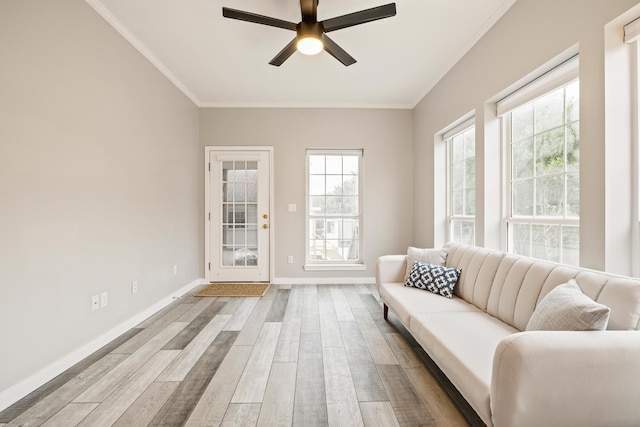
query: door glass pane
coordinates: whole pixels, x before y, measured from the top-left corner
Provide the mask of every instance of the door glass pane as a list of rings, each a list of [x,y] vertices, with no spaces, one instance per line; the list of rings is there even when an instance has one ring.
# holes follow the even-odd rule
[[[247,243],[250,245],[257,245],[257,226],[248,226],[247,231]]]
[[[254,161],[223,161],[222,166],[222,192],[223,196],[222,213],[222,240],[221,244],[222,252],[222,265],[229,267],[258,266],[258,250],[257,246],[258,236],[258,212],[257,208],[258,194],[257,182],[259,162]]]
[[[235,169],[234,174],[236,183],[237,182],[246,182],[246,163],[244,162],[235,162]]]
[[[252,182],[256,182],[258,179],[258,162],[252,161],[251,162],[247,162],[247,181]]]
[[[222,188],[223,202],[232,201],[233,201],[233,184],[231,183],[222,183]]]
[[[243,228],[236,228],[234,234],[234,245],[237,247],[243,247],[246,243],[246,230],[243,226]]]
[[[241,207],[236,205],[235,207],[234,205],[234,223],[237,225],[243,225],[245,222],[245,217],[244,212],[241,208]]]
[[[257,224],[258,220],[257,208],[257,204],[247,204],[246,223],[249,224]]]
[[[246,185],[246,201],[249,202],[257,202],[257,183],[255,182],[247,182]]]
[[[249,266],[257,266],[258,254],[258,249],[254,247],[251,247],[246,249],[247,256],[245,257],[246,261],[246,265]]]
[[[222,249],[222,265],[225,266],[232,266],[233,264],[233,248],[228,246],[223,246]]]
[[[229,205],[225,203],[225,204],[222,205],[222,222],[224,223],[228,223],[233,221],[233,218],[231,214],[232,212]]]
[[[236,182],[234,188],[234,197],[235,197],[234,201],[237,202],[245,202],[246,198],[246,182]]]
[[[233,266],[257,266],[258,254],[258,249],[255,247],[239,247],[235,249],[234,253]]]
[[[233,181],[233,175],[232,177],[233,171],[233,163],[231,162],[223,162],[222,167],[223,174],[222,179],[222,181],[227,181],[225,182]]]

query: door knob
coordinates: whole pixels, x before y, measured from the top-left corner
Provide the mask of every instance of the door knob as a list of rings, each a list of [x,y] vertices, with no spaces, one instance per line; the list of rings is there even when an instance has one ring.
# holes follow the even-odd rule
[[[265,219],[269,218],[268,217],[268,214],[264,214],[263,217]]]
[[[265,229],[267,229],[269,227],[268,224],[264,224],[263,227]]]

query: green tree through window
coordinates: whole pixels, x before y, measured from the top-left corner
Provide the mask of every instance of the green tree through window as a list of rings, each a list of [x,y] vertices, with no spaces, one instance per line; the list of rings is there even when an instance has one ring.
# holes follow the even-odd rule
[[[577,265],[579,261],[579,144],[579,81],[574,81],[510,112],[511,160],[511,201],[508,228],[509,249],[515,253],[553,261]]]

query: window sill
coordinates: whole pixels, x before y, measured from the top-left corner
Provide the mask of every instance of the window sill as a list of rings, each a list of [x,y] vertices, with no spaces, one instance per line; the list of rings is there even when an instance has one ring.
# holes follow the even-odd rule
[[[361,271],[366,270],[366,265],[362,264],[305,264],[303,268],[306,271]]]

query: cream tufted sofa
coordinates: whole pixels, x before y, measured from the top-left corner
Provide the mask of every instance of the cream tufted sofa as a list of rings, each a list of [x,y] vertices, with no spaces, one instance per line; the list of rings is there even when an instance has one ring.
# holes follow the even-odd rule
[[[384,304],[384,315],[390,308],[487,425],[501,427],[552,426],[640,426],[640,287],[640,280],[574,267],[556,264],[482,248],[449,243],[447,249],[446,267],[459,267],[462,271],[451,299],[403,285],[407,255],[387,255],[377,259],[376,276],[378,290]],[[536,306],[549,291],[573,278],[587,296],[611,309],[607,331],[524,331]]]

